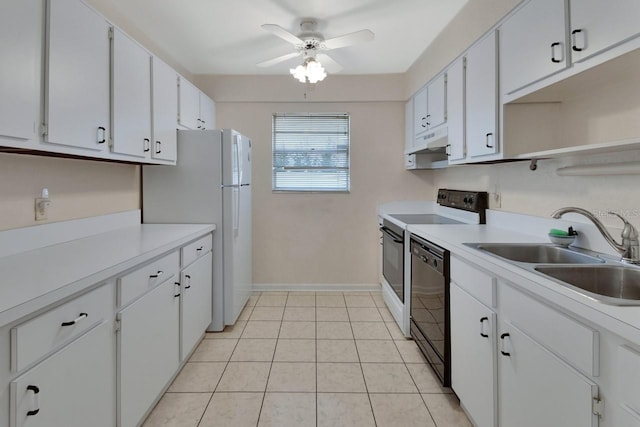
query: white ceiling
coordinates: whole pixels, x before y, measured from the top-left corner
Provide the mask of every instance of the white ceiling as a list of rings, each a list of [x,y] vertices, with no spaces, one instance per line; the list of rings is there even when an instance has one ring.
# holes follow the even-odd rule
[[[344,67],[342,74],[404,73],[468,0],[181,0],[90,0],[91,3],[106,3],[133,24],[137,30],[152,40],[178,63],[193,74],[288,74],[288,69],[302,62],[298,57],[266,69],[258,67],[254,64],[295,51],[293,46],[260,28],[265,23],[277,24],[298,35],[300,19],[304,17],[317,18],[318,29],[327,39],[367,28],[375,33],[375,39],[367,43],[331,51],[330,55]]]

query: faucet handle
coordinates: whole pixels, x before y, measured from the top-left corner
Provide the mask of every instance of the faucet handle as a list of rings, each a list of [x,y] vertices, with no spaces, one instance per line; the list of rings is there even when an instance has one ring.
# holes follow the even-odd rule
[[[616,216],[622,220],[624,224],[624,229],[623,227],[622,235],[623,239],[627,238],[628,239],[633,239],[638,240],[638,232],[636,228],[625,218],[621,215],[612,211],[610,211],[607,213]]]

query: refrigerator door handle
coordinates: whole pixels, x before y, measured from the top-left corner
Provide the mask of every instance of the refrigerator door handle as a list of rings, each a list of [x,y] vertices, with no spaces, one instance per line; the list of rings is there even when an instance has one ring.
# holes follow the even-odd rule
[[[233,145],[234,149],[235,158],[236,166],[236,174],[237,180],[236,182],[239,186],[241,183],[241,173],[242,175],[241,166],[241,159],[239,141],[239,137],[236,135],[234,135]]]
[[[233,208],[234,212],[233,219],[233,226],[234,236],[238,235],[239,226],[240,212],[240,196],[239,191],[240,193],[239,187],[233,189]]]

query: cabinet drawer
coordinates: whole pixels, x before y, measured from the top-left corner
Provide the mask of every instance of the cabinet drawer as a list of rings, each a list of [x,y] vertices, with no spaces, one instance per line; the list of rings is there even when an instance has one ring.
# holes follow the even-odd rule
[[[189,265],[197,259],[202,256],[209,252],[212,248],[212,234],[209,234],[204,237],[197,240],[185,246],[181,249],[181,253],[182,269]]]
[[[90,328],[108,318],[113,311],[114,305],[112,286],[104,285],[99,288],[48,311],[11,329],[11,368],[14,373],[20,371],[42,357],[78,336]]]
[[[624,345],[618,348],[618,361],[617,365],[618,375],[618,383],[620,386],[621,401],[634,412],[640,414],[640,384],[638,380],[640,377],[640,353]]]
[[[179,270],[179,256],[177,250],[167,255],[132,272],[118,279],[118,306],[123,306],[127,304],[135,298],[172,277],[176,276]]]
[[[589,376],[599,376],[599,337],[598,332],[588,327],[550,307],[518,291],[505,283],[500,282],[499,291],[499,303],[501,312],[516,326],[577,369]]]
[[[495,295],[496,279],[480,270],[479,270],[452,255],[450,267],[451,280],[455,282],[458,286],[462,288],[488,307],[495,307]]]

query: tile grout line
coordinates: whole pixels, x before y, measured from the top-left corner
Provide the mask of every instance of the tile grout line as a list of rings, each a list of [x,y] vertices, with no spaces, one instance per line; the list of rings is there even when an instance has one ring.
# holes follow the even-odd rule
[[[226,360],[225,366],[216,384],[204,410],[198,421],[197,426],[200,426],[205,415],[210,406],[217,389],[223,377],[230,362],[232,356],[240,341],[240,337],[241,337],[248,322],[247,320],[242,329],[237,340],[236,344],[230,354],[227,361]],[[250,311],[249,316],[250,317],[252,313],[255,306],[253,306]],[[224,326],[223,329],[224,332]]]
[[[278,343],[280,339],[280,330],[281,332],[284,316],[284,309],[281,317],[278,332],[276,339],[276,343],[272,357],[271,364],[270,364],[266,382],[264,388],[262,403],[261,404],[257,422],[255,427],[258,427],[264,406],[264,404],[266,397],[269,382],[272,369],[275,359],[275,355],[278,347]],[[288,299],[289,293],[287,292],[285,303],[285,309],[286,305]]]
[[[356,349],[356,353],[358,357],[358,363],[360,367],[366,392],[375,426],[377,426],[377,423],[371,400],[371,397],[369,392],[367,383],[363,368],[361,359],[359,353],[358,347],[356,341],[352,323],[348,308],[347,306],[347,315],[349,322],[349,326],[351,330],[354,340],[354,345]],[[345,297],[345,307],[346,305],[346,297],[343,293],[343,297]]]
[[[420,390],[411,372],[408,368],[407,363],[400,350],[396,342],[392,336],[392,341],[402,360],[403,364],[409,375],[417,391],[419,396],[431,419],[435,427],[438,427],[434,418]],[[386,329],[391,334],[388,327],[384,321]],[[378,310],[380,313],[380,308],[376,307]]]

